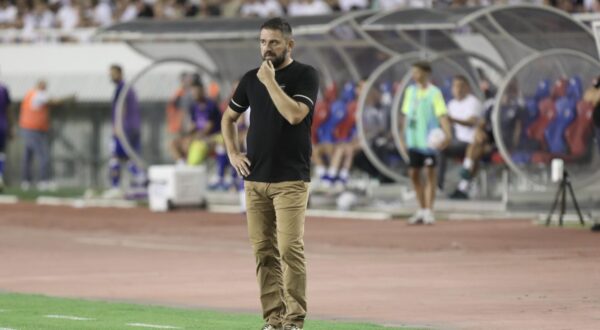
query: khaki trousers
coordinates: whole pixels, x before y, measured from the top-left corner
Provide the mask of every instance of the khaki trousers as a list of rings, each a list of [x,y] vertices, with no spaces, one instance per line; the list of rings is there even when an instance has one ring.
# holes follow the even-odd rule
[[[306,265],[303,240],[305,216],[308,199],[308,183],[300,181],[269,183],[246,181],[245,186],[247,209],[248,232],[256,260],[256,271],[260,292],[260,298],[265,322],[275,326],[292,323],[302,328],[307,311],[306,296]]]

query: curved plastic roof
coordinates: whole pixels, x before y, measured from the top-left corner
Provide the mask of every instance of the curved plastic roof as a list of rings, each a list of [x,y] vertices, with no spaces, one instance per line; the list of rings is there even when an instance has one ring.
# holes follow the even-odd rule
[[[96,34],[96,38],[104,39],[135,40],[153,38],[167,38],[171,40],[181,39],[186,40],[195,40],[240,39],[257,37],[257,32],[265,19],[261,18],[205,18],[201,19],[189,19],[174,21],[160,21],[148,19],[139,19],[134,21],[116,24],[101,30]],[[335,14],[312,16],[298,16],[285,18],[292,26],[294,35],[321,34],[327,32],[340,22],[350,18],[364,16],[364,11],[350,15]]]
[[[510,63],[514,63],[517,59],[511,59],[510,52],[516,52],[521,55],[515,57],[519,59],[526,53],[533,51],[540,51],[555,48],[565,48],[578,50],[591,55],[595,55],[594,42],[593,36],[589,28],[562,11],[548,6],[524,5],[504,5],[497,6],[438,9],[401,9],[394,11],[377,14],[363,21],[361,28],[371,34],[376,34],[382,31],[391,31],[402,32],[420,30],[418,31],[446,30],[450,31],[465,28],[470,28],[472,32],[479,33],[483,35],[494,44]]]

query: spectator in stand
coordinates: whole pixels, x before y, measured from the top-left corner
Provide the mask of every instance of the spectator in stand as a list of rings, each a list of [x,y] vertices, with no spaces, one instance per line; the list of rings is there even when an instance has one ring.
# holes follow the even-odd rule
[[[69,0],[63,0],[62,5],[59,9],[56,16],[57,23],[57,27],[61,28],[65,32],[70,32],[79,26],[80,20],[80,7],[77,1]]]
[[[331,13],[331,9],[328,4],[321,0],[307,0],[299,1],[291,1],[288,6],[287,12],[289,16],[300,16],[321,15]]]
[[[368,8],[369,4],[369,0],[338,0],[339,5],[342,11],[346,12],[354,10],[363,10]]]
[[[405,0],[377,0],[375,1],[374,2],[374,7],[381,10],[391,10],[406,7],[407,5],[407,1]]]
[[[34,0],[33,5],[33,10],[26,14],[24,18],[24,29],[48,29],[54,27],[55,17],[45,0]]]
[[[136,5],[135,0],[117,0],[116,4],[115,19],[113,20],[120,22],[125,22],[133,20],[138,16],[138,8]]]
[[[17,7],[8,0],[0,0],[0,28],[10,28],[16,26],[17,23],[18,13]]]
[[[138,13],[137,18],[152,18],[154,17],[154,13],[153,6],[148,3],[144,0],[136,0],[135,5],[136,3],[137,11]]]
[[[95,0],[95,5],[93,11],[92,21],[94,26],[105,27],[110,26],[113,22],[113,11],[111,5],[110,0]]]
[[[283,9],[280,3],[276,0],[245,0],[240,9],[240,15],[244,17],[264,17],[279,16],[283,15]]]

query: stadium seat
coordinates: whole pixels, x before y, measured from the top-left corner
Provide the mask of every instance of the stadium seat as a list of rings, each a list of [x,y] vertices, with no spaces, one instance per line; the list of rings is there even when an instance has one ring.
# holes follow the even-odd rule
[[[325,99],[321,99],[316,102],[314,110],[311,131],[312,142],[315,144],[319,142],[318,137],[318,132],[320,128],[327,120],[329,116],[329,111],[330,105]]]
[[[340,122],[344,119],[347,113],[346,107],[346,103],[341,100],[336,100],[331,106],[330,112],[328,117],[326,121],[320,125],[317,131],[317,135],[319,143],[332,143],[336,142],[334,134],[335,129]]]
[[[567,95],[571,100],[576,102],[580,100],[583,96],[584,90],[583,91],[583,86],[581,78],[577,76],[573,76],[573,77],[569,79],[568,84],[567,91]]]
[[[568,84],[569,86],[568,80],[565,78],[561,78],[556,80],[552,86],[551,92],[550,96],[554,99],[558,99],[558,98],[566,96],[567,94]]]
[[[577,115],[575,119],[565,131],[565,136],[569,149],[571,157],[578,158],[584,156],[591,148],[591,139],[593,132],[593,124],[592,117],[594,109],[593,105],[589,102],[582,100],[577,103]]]
[[[556,109],[554,100],[550,96],[540,101],[538,106],[539,110],[539,116],[526,130],[528,138],[533,140],[537,142],[543,149],[547,149],[547,143],[545,140],[545,131],[548,126],[554,119],[556,115]]]
[[[568,126],[574,121],[576,114],[576,110],[575,108],[576,104],[574,100],[567,96],[563,96],[556,100],[555,104],[556,114],[553,120],[549,123],[544,132],[544,136],[548,147],[548,151],[552,154],[566,154],[568,150],[565,138],[565,132]]]
[[[335,127],[334,134],[336,141],[340,141],[347,142],[351,140],[354,134],[356,127],[356,113],[358,106],[358,102],[355,100],[349,103],[348,102],[346,109],[347,113],[343,120]]]

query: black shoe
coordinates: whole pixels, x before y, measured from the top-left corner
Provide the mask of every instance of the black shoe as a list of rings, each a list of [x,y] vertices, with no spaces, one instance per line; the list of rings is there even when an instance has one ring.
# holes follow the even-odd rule
[[[450,199],[461,200],[468,200],[469,198],[469,196],[464,192],[460,190],[456,189],[449,197]]]

